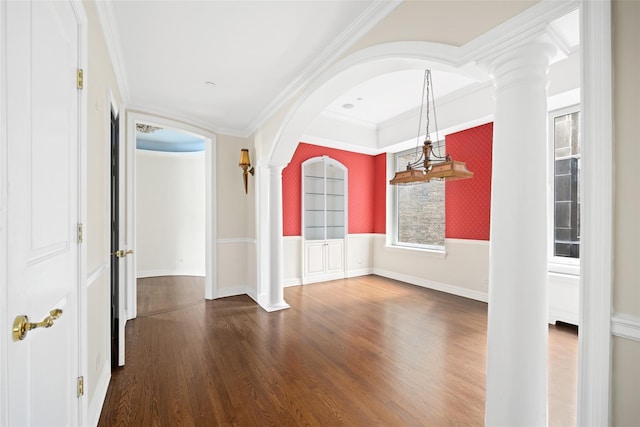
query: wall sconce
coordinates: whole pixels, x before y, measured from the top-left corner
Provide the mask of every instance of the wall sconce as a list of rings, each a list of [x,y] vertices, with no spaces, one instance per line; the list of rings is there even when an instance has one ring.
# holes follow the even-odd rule
[[[244,147],[241,151],[239,165],[243,170],[243,177],[245,192],[245,194],[248,194],[248,175],[249,173],[253,176],[255,172],[253,167],[251,165],[249,154],[249,150]]]

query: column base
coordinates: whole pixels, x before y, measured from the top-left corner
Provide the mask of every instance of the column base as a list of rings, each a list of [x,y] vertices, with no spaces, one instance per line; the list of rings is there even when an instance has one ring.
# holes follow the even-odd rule
[[[273,312],[290,308],[290,305],[283,301],[277,304],[262,304],[264,303],[259,304],[265,311],[269,312]]]

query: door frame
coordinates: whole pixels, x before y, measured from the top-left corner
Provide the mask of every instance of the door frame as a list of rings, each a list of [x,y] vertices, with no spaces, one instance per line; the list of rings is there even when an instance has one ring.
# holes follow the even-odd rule
[[[78,377],[87,378],[88,372],[88,340],[87,285],[88,281],[87,272],[87,245],[86,240],[87,218],[87,171],[88,99],[87,77],[88,71],[88,20],[83,2],[79,0],[70,0],[78,17],[79,25],[79,66],[84,72],[83,89],[79,91],[79,120],[78,161],[79,177],[78,181],[79,191],[78,200],[80,212],[78,216],[83,228],[84,240],[79,246],[79,252],[78,309],[79,317],[78,334],[79,367]],[[80,397],[78,419],[80,425],[86,425],[89,421],[89,400],[86,393]]]
[[[9,331],[9,319],[7,318],[8,306],[7,246],[7,213],[6,209],[7,201],[7,182],[8,176],[7,171],[8,167],[7,158],[7,142],[6,131],[7,127],[6,88],[6,52],[5,43],[0,43],[0,107],[0,152],[0,314],[0,330],[5,331],[1,334],[0,345],[0,425],[8,425],[9,421],[8,416],[8,367],[7,360],[9,340],[9,334],[5,332]],[[0,23],[4,24],[6,17],[6,2],[0,2]]]
[[[216,275],[216,247],[217,235],[216,226],[217,222],[216,205],[216,137],[214,133],[185,123],[144,113],[132,112],[126,112],[126,165],[125,182],[127,199],[125,208],[127,225],[126,230],[126,247],[135,249],[133,255],[127,264],[126,273],[126,288],[120,283],[120,293],[126,297],[125,320],[134,319],[137,315],[137,290],[136,275],[137,269],[135,248],[136,230],[136,159],[135,155],[136,129],[136,123],[142,123],[154,125],[165,128],[173,128],[199,135],[205,138],[205,299],[215,299],[218,295]]]
[[[125,110],[123,106],[119,108],[112,91],[108,88],[107,93],[107,103],[106,110],[109,115],[109,121],[111,117],[112,110],[118,122],[119,168],[119,183],[118,187],[119,201],[119,230],[126,230],[125,214],[126,216],[124,195],[126,190],[124,181],[125,171],[126,151],[124,124]],[[119,266],[118,313],[119,319],[118,366],[124,366],[125,362],[125,327],[126,323],[125,302],[125,297],[121,292],[123,282],[127,287],[127,276],[124,272],[127,270],[128,262],[130,257],[125,257],[123,263]],[[126,246],[124,236],[120,232],[118,249],[131,249]],[[111,171],[111,149],[109,143],[108,156],[108,167]],[[110,188],[108,188],[109,199],[107,203],[110,211],[111,205]],[[111,129],[109,125],[107,138],[111,142]],[[107,239],[111,243],[111,230],[109,226]],[[109,355],[111,352],[111,339],[109,339]],[[109,317],[109,324],[111,324],[111,318]],[[108,251],[111,252],[111,246]]]

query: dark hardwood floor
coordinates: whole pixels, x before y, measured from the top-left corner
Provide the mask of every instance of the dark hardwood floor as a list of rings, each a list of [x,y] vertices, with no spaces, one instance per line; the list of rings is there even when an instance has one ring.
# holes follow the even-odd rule
[[[129,322],[126,329],[127,351],[126,367],[114,370],[99,426],[374,426],[481,426],[484,420],[486,328],[486,304],[405,284],[376,276],[364,277],[286,288],[285,298],[292,308],[268,314],[245,295],[211,301],[191,303],[172,310],[167,307]],[[550,327],[549,426],[575,426],[577,335],[574,329]]]
[[[204,302],[204,277],[192,276],[162,276],[137,279],[137,313],[138,317],[143,317],[187,307],[191,305]]]

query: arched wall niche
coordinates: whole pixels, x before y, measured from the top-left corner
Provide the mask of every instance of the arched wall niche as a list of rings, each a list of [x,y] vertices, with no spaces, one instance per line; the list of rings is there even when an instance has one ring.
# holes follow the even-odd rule
[[[337,97],[351,88],[374,77],[398,71],[413,69],[435,69],[460,74],[482,82],[490,77],[474,64],[462,64],[463,53],[459,47],[429,42],[408,41],[388,43],[364,49],[348,56],[329,68],[304,92],[291,108],[280,125],[274,138],[268,161],[275,164],[288,164],[300,139],[308,125],[318,115]]]

